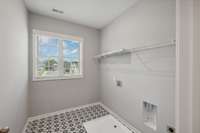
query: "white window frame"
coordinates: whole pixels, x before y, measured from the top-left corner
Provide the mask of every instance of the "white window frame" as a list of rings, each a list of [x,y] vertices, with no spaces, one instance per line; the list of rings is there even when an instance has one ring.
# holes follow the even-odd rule
[[[67,35],[56,33],[46,31],[36,30],[34,28],[32,36],[33,42],[33,65],[32,80],[34,81],[49,80],[53,80],[70,79],[83,78],[83,38],[75,36]],[[80,42],[80,73],[75,75],[69,75],[65,76],[63,71],[63,76],[52,76],[38,77],[37,74],[37,65],[38,59],[37,55],[38,50],[37,41],[39,35],[44,35],[60,39],[61,40],[72,40]],[[59,63],[61,59],[62,60],[63,60],[63,54],[60,54],[59,52]],[[63,45],[60,45],[59,43],[59,48],[62,49],[58,51],[63,51]],[[59,72],[63,70],[61,69],[64,68],[64,67],[60,68],[59,68]],[[61,60],[62,64],[64,62],[62,62]],[[58,66],[60,67],[61,65]]]

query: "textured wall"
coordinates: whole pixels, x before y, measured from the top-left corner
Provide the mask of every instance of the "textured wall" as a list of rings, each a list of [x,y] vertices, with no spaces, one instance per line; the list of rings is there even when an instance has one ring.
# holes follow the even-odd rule
[[[99,49],[99,39],[100,35],[98,30],[84,26],[79,25],[68,22],[47,17],[34,14],[31,13],[29,17],[30,25],[30,81],[32,76],[32,42],[32,29],[36,29],[41,30],[52,32],[72,35],[79,36],[84,38],[84,55],[83,59],[84,63],[84,78],[78,79],[65,80],[43,81],[35,81],[31,82],[31,89],[30,93],[31,101],[31,115],[33,115],[51,112],[75,106],[94,102],[99,101],[99,76],[98,66],[93,59],[93,56],[97,54]]]
[[[141,59],[140,61],[135,54],[122,56],[111,57],[101,62],[101,101],[108,106],[136,127],[145,133],[153,133],[154,131],[144,125],[142,118],[142,101],[145,100],[157,105],[158,105],[158,125],[156,133],[166,133],[166,126],[169,125],[175,126],[174,117],[175,117],[174,108],[175,99],[174,101],[175,87],[175,47],[170,47],[168,48],[162,48],[139,53]],[[101,35],[101,51],[116,50],[122,48],[130,48],[159,42],[163,42],[175,39],[175,0],[140,0],[132,8],[128,10],[112,23],[103,29]],[[122,87],[116,87],[114,79],[122,80]],[[146,63],[146,68],[141,62],[141,61]]]
[[[22,0],[1,0],[0,3],[0,49],[0,107],[0,127],[9,126],[11,129],[10,133],[19,133],[21,132],[25,122],[28,115],[28,34],[27,13]]]

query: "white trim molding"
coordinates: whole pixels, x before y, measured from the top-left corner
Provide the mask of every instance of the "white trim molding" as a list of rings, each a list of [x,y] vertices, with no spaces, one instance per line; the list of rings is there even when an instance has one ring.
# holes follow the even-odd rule
[[[84,39],[80,37],[76,36],[67,35],[56,33],[46,31],[34,30],[36,29],[32,30],[32,34],[33,48],[33,56],[32,73],[32,81],[36,81],[53,80],[57,80],[70,79],[83,78],[83,43]],[[38,53],[38,45],[37,47],[38,38],[40,35],[47,36],[51,37],[56,38],[59,40],[58,46],[59,52],[58,61],[59,63],[58,68],[59,74],[56,76],[47,76],[41,77],[37,75],[37,71]],[[74,75],[75,74],[64,75],[64,55],[62,51],[64,50],[63,44],[64,40],[71,40],[79,42],[79,51],[80,57],[79,62],[80,66],[79,71],[80,71],[78,74]]]
[[[194,43],[193,34],[194,30],[193,21],[194,20],[193,15],[193,11],[194,9],[193,4],[194,0],[177,0],[176,3],[176,39],[177,43],[176,48],[176,96],[175,94],[176,101],[175,105],[176,113],[176,132],[179,133],[193,133],[193,118],[192,120],[193,112],[193,105],[192,101],[193,95],[193,54],[194,46],[193,48]]]

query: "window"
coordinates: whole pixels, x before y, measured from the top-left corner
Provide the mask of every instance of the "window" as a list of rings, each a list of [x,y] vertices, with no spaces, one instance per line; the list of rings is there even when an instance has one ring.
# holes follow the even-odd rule
[[[83,39],[79,37],[77,37],[48,32],[33,30],[33,80],[42,80],[63,79],[80,78],[83,76],[82,67],[82,51]]]

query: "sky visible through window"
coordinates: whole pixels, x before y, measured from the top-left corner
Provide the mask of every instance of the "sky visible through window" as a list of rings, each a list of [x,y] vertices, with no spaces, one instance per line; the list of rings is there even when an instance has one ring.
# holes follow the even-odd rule
[[[67,61],[71,61],[69,62],[75,61],[79,61],[79,55],[80,57],[79,53],[80,54],[79,50],[80,46],[79,42],[69,40],[65,40],[64,43],[64,60]]]
[[[40,36],[39,41],[39,54],[40,60],[45,61],[43,60],[48,60],[48,58],[55,58],[56,61],[59,55],[59,39],[51,37],[45,36]],[[63,51],[64,56],[64,60],[69,62],[78,61],[79,61],[80,55],[80,46],[79,42],[71,40],[64,40],[63,43],[64,50]]]
[[[35,60],[37,64],[35,69],[37,79],[38,78],[45,78],[52,77],[54,78],[66,76],[68,77],[76,75],[76,76],[81,74],[80,49],[80,41],[67,38],[63,39],[62,37],[56,36],[52,36],[37,34],[35,39],[39,40],[34,43],[37,47],[36,52],[37,51]]]

